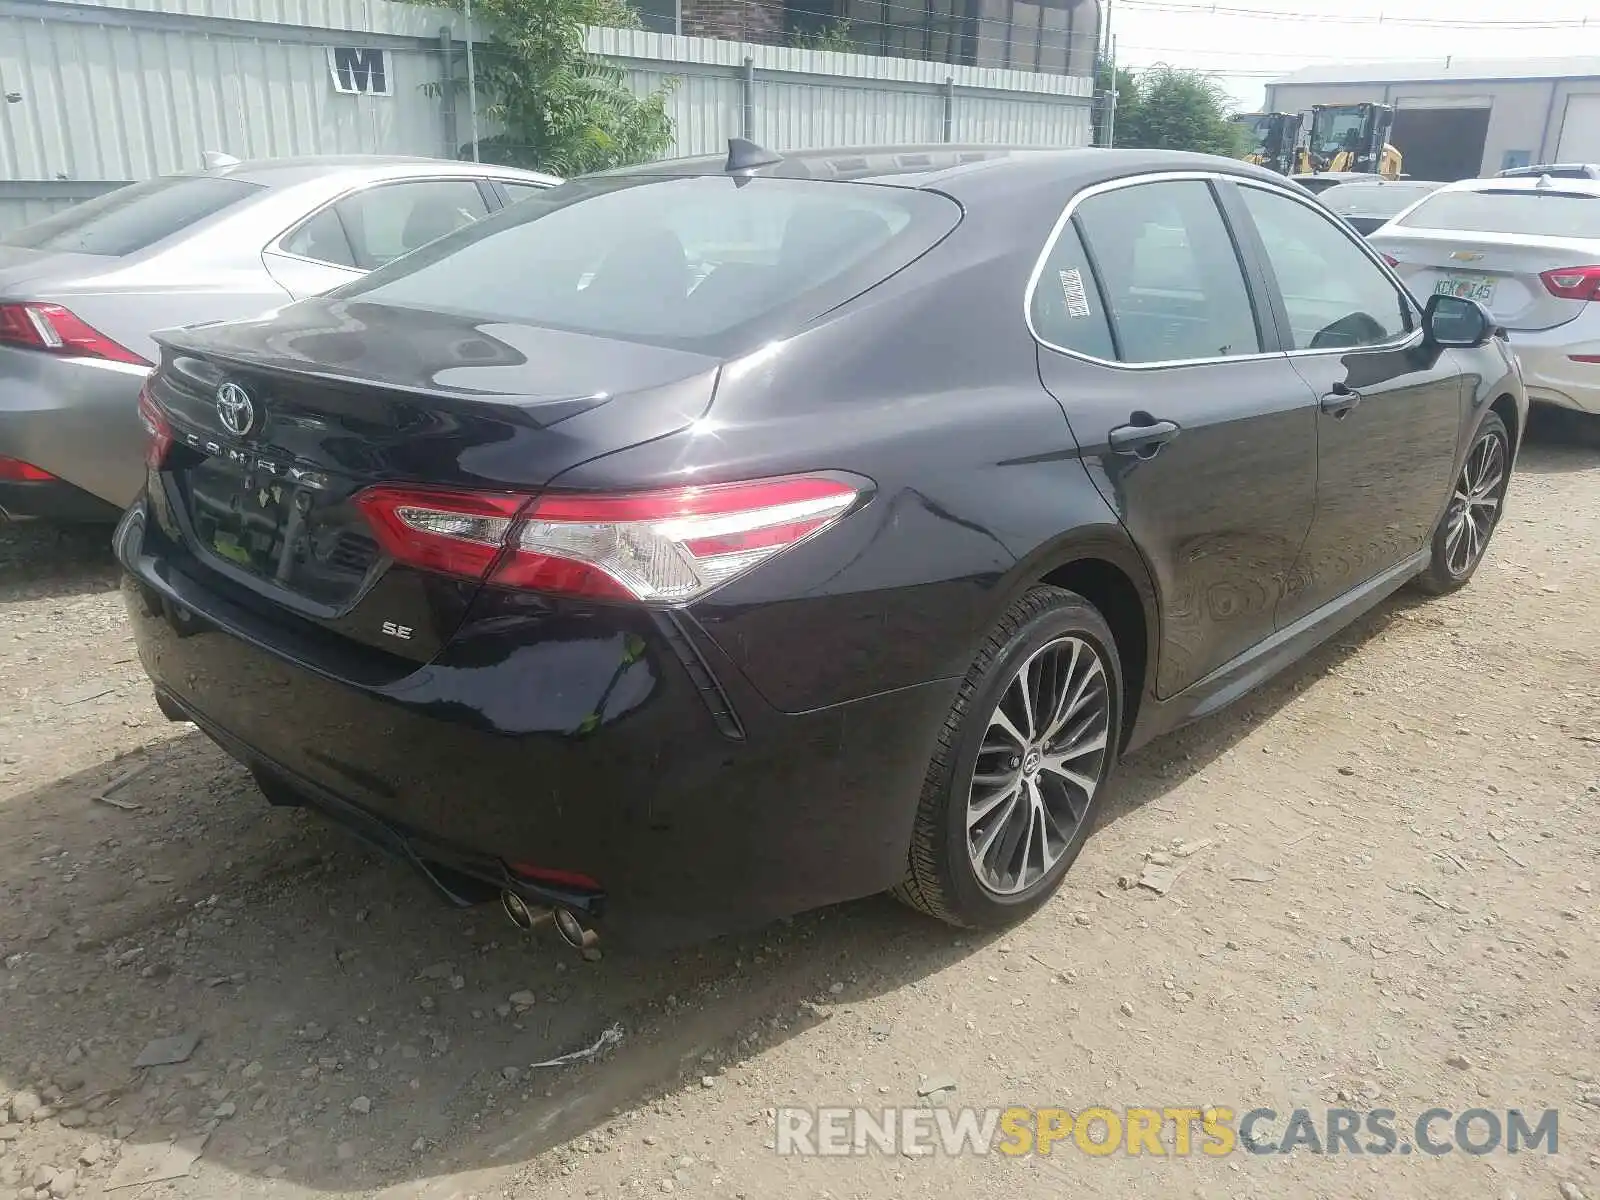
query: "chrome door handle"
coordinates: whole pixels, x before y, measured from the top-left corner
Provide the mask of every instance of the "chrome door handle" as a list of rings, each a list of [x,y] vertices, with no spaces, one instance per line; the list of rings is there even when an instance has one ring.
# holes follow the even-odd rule
[[[1319,405],[1322,412],[1341,419],[1361,403],[1362,397],[1360,392],[1342,383],[1335,383],[1329,393],[1320,397]]]
[[[1113,452],[1147,459],[1155,456],[1161,448],[1181,431],[1178,424],[1169,420],[1156,420],[1135,424],[1128,424],[1114,428],[1108,433],[1108,443]]]

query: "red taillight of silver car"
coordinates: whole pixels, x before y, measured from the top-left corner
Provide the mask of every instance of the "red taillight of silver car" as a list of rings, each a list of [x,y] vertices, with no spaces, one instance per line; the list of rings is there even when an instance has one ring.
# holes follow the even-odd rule
[[[41,483],[53,481],[57,478],[51,473],[22,460],[0,455],[0,482]]]
[[[96,358],[133,365],[151,366],[147,360],[93,328],[66,308],[57,304],[29,302],[0,303],[0,344],[75,357]]]
[[[1549,292],[1553,295],[1561,298],[1587,301],[1600,299],[1600,264],[1560,268],[1543,272],[1540,277]]]
[[[552,495],[534,499],[516,495],[447,491],[382,485],[366,489],[356,498],[387,554],[397,562],[508,587],[561,595],[657,603],[682,603],[696,598],[828,527],[847,513],[862,494],[855,486],[826,476],[786,478],[615,495]]]

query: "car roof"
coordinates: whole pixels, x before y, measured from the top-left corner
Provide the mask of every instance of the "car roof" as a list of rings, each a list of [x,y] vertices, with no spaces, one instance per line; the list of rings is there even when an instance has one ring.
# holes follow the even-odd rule
[[[198,176],[226,177],[270,187],[290,186],[333,174],[348,176],[369,175],[374,178],[404,177],[415,174],[525,179],[548,183],[560,182],[555,176],[500,165],[416,156],[380,155],[325,155],[247,160],[183,174]]]
[[[1498,177],[1461,180],[1447,185],[1441,191],[1496,191],[1500,192],[1521,191],[1539,192],[1544,191],[1568,194],[1584,194],[1600,197],[1600,180],[1583,178],[1544,176],[1518,176]]]
[[[1075,187],[1140,173],[1191,170],[1231,174],[1285,185],[1285,177],[1236,159],[1190,152],[1141,149],[1003,147],[936,143],[850,147],[789,152],[738,174],[760,177],[849,181],[948,191],[1046,183]],[[720,175],[726,173],[726,154],[669,160],[606,171],[590,177],[660,175]]]
[[[1404,188],[1415,187],[1436,189],[1445,186],[1443,182],[1417,179],[1387,179],[1379,177],[1361,177],[1341,180],[1328,190],[1355,188]]]
[[[1296,173],[1289,177],[1298,181],[1305,180],[1333,180],[1339,183],[1373,181],[1383,178],[1370,172],[1350,171],[1326,171],[1322,172],[1306,172]]]
[[[1505,169],[1498,173],[1499,177],[1508,178],[1549,174],[1560,177],[1600,179],[1600,165],[1588,163],[1546,163]]]

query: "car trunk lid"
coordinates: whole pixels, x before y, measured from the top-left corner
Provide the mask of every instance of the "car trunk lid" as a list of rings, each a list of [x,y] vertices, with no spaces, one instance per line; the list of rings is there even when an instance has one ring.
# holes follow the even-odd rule
[[[1558,268],[1592,264],[1600,260],[1595,245],[1587,239],[1543,239],[1535,246],[1512,235],[1460,234],[1426,231],[1400,232],[1392,227],[1372,240],[1375,247],[1396,261],[1396,270],[1419,297],[1442,293],[1482,300],[1506,329],[1535,331],[1553,328],[1571,321],[1583,312],[1587,301],[1552,294],[1541,276]]]
[[[209,572],[308,622],[412,661],[425,661],[451,636],[479,584],[388,562],[357,497],[374,484],[517,497],[532,495],[561,471],[597,455],[671,433],[699,417],[710,402],[717,360],[682,351],[516,324],[502,325],[390,306],[315,300],[266,319],[163,336],[163,367],[152,382],[152,395],[173,425],[174,445],[165,465],[163,497],[182,539]]]
[[[37,250],[0,244],[0,299],[32,300],[45,298],[52,287],[63,281],[75,281],[102,273],[112,260],[96,255]]]

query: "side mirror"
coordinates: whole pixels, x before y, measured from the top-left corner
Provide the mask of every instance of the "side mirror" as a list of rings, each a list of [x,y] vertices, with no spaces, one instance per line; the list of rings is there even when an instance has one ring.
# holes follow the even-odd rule
[[[1438,346],[1470,348],[1485,345],[1495,334],[1497,325],[1493,316],[1481,302],[1461,297],[1436,294],[1429,297],[1424,312],[1423,323],[1425,334],[1431,343]]]

